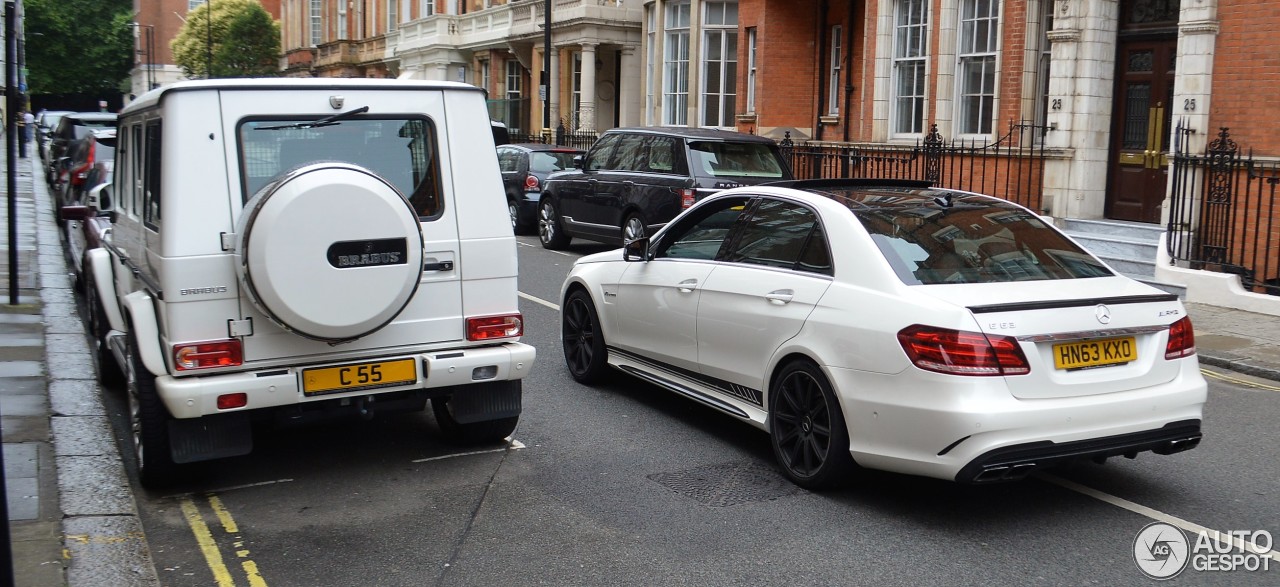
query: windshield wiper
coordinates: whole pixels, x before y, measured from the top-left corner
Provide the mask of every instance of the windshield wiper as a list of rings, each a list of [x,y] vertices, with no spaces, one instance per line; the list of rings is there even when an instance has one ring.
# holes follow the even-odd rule
[[[258,127],[254,130],[306,129],[336,125],[338,122],[369,111],[368,105],[348,111],[332,115],[315,120],[263,127]]]

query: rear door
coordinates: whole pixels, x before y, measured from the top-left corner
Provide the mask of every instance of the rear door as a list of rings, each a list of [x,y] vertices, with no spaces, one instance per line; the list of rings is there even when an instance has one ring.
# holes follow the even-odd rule
[[[455,163],[444,104],[446,92],[423,90],[407,100],[405,92],[377,91],[344,91],[345,111],[368,106],[369,112],[316,128],[288,128],[289,124],[334,115],[329,91],[302,92],[227,91],[221,94],[225,136],[236,142],[226,149],[233,190],[233,216],[240,216],[242,205],[282,172],[295,165],[320,160],[347,162],[366,168],[393,185],[417,215],[421,234],[421,252],[422,271],[411,299],[391,321],[373,333],[340,345],[304,338],[277,326],[259,310],[240,284],[240,306],[244,318],[252,318],[253,335],[244,338],[245,360],[262,360],[296,355],[424,345],[458,341],[465,339],[462,294],[462,263],[455,191],[461,187],[468,194],[488,193],[474,188],[479,180],[454,176]],[[378,241],[383,235],[380,227],[348,222],[341,210],[318,209],[315,232],[328,235],[324,242],[331,252],[354,243]],[[495,156],[490,145],[489,157],[494,198],[501,198]],[[322,263],[326,250],[298,251],[298,255],[319,255]],[[353,280],[362,268],[350,269]]]

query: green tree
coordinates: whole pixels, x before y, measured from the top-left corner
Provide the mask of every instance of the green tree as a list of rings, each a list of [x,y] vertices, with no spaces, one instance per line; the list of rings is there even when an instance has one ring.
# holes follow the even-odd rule
[[[97,94],[118,93],[122,81],[128,78],[133,62],[132,0],[25,0],[25,60],[28,70],[28,85],[30,94],[77,93]]]
[[[171,43],[174,60],[189,78],[259,77],[279,75],[280,39],[279,25],[256,0],[212,0],[189,12],[185,23]]]

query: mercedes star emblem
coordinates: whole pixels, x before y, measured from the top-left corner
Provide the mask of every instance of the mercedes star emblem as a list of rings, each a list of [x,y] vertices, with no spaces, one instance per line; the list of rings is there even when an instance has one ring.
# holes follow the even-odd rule
[[[1111,310],[1104,304],[1099,304],[1095,309],[1095,315],[1100,324],[1108,324],[1111,320]]]

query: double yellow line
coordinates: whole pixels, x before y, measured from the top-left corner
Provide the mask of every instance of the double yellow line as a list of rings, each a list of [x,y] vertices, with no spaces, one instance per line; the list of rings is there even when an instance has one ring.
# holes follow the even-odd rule
[[[1203,368],[1201,368],[1202,374],[1207,377],[1218,380],[1242,386],[1272,391],[1280,391],[1280,387],[1255,381],[1247,380],[1235,377],[1222,373]]]
[[[181,510],[214,577],[217,587],[236,587],[236,581],[224,560],[216,539],[195,499],[187,496],[180,499]],[[267,584],[260,574],[255,562],[249,558],[250,551],[243,548],[244,543],[241,539],[238,526],[218,496],[213,494],[209,494],[204,497],[226,536],[230,538],[236,558],[240,560],[240,566],[247,580],[248,587],[267,587]]]

